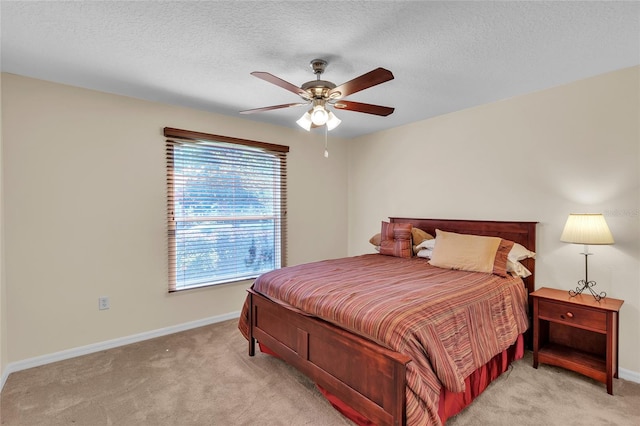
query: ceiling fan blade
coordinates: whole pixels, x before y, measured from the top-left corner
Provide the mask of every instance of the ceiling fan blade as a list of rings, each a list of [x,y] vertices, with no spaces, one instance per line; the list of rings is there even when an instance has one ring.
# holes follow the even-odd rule
[[[305,96],[306,92],[302,89],[298,87],[267,72],[262,72],[256,71],[251,73],[251,75],[264,80],[271,83],[283,88],[293,93],[301,96]]]
[[[290,103],[288,104],[284,104],[265,107],[246,110],[240,111],[240,114],[249,114],[257,112],[267,111],[286,108],[299,106],[308,105],[308,103]]]
[[[394,79],[392,72],[383,68],[378,68],[353,79],[336,87],[329,92],[328,96],[334,99],[338,99],[371,87],[385,82]]]
[[[333,106],[338,109],[347,110],[382,116],[388,116],[394,112],[394,108],[390,107],[369,104],[350,101],[345,100],[341,100],[334,103]]]

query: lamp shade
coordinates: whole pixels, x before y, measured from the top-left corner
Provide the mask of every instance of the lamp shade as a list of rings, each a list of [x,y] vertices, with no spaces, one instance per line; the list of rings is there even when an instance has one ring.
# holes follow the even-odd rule
[[[600,245],[613,244],[614,240],[612,235],[602,214],[570,214],[568,218],[561,236],[560,240],[564,242],[589,245]]]
[[[329,118],[327,122],[326,121],[327,130],[330,131],[337,127],[341,122],[341,120],[333,114],[330,110],[328,114]]]
[[[305,112],[301,118],[295,122],[299,125],[299,126],[308,131],[310,131],[312,124],[311,116],[310,112]]]

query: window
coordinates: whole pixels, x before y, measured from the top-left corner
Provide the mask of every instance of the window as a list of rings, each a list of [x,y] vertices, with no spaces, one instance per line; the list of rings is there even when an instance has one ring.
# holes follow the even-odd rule
[[[264,272],[284,266],[286,226],[286,154],[289,148],[284,146],[169,128],[165,128],[167,161],[168,236],[169,248],[169,292],[254,278]]]

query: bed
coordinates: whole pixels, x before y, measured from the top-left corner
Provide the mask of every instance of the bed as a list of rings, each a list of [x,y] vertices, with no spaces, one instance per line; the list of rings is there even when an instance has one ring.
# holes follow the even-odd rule
[[[507,330],[497,339],[487,334],[494,326],[472,329],[471,325],[482,322],[464,317],[472,309],[453,307],[450,284],[433,286],[436,290],[425,297],[412,287],[402,288],[389,285],[397,293],[384,296],[385,304],[380,303],[380,292],[385,282],[379,278],[385,269],[398,276],[411,270],[410,281],[419,281],[418,272],[437,276],[423,279],[458,282],[461,272],[426,266],[425,259],[401,259],[374,254],[285,268],[269,273],[270,280],[259,278],[249,291],[239,326],[248,341],[249,356],[254,356],[256,339],[262,350],[277,356],[301,371],[314,381],[333,405],[358,424],[394,425],[415,424],[440,424],[466,406],[517,357],[522,355],[524,344],[529,338],[526,309],[531,306],[527,295],[535,290],[535,258],[525,258],[520,262],[532,274],[526,278],[500,277],[491,274],[471,273],[472,279],[479,280],[481,275],[491,277],[488,291],[465,282],[454,299],[473,299],[488,296],[476,306],[487,306],[480,314]],[[409,224],[432,235],[442,231],[453,233],[498,237],[519,244],[534,253],[536,222],[475,221],[405,218],[391,217],[391,224]],[[327,305],[315,311],[308,299],[324,302],[329,296],[352,300],[360,294],[358,288],[342,293],[341,279],[352,284],[350,273],[364,277],[378,299],[348,308],[361,313],[348,316]],[[418,326],[409,326],[392,316],[400,310],[386,306],[394,299],[403,302],[402,313],[425,310],[436,312],[439,321]],[[313,297],[296,298],[298,285],[291,282],[303,278],[310,282],[333,286],[325,293],[312,289]],[[370,312],[376,313],[375,322],[359,321]],[[444,334],[429,342],[424,335],[436,332]],[[313,278],[312,269],[323,268],[319,278]],[[271,284],[279,275],[284,284],[280,287]],[[455,319],[443,322],[448,311],[456,315]],[[505,300],[495,298],[498,292],[506,292]],[[424,309],[413,302],[432,303]],[[515,318],[493,318],[501,315]]]

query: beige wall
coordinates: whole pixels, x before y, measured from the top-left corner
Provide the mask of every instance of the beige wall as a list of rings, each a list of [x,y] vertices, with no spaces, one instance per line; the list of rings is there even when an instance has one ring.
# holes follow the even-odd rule
[[[289,264],[347,255],[346,175],[347,157],[346,144],[332,140],[330,158],[324,159],[324,138],[319,135],[193,110],[122,97],[8,74],[2,77],[2,109],[4,145],[6,300],[10,301],[2,312],[2,324],[6,324],[6,362],[10,363],[96,343],[240,311],[248,283],[232,284],[171,294],[167,294],[167,264],[164,137],[161,130],[166,126],[281,144],[290,146],[288,174],[289,237],[288,256]],[[111,310],[98,311],[98,296],[110,296]]]
[[[559,242],[559,236],[569,213],[604,213],[616,241],[615,245],[590,247],[595,254],[589,258],[589,278],[597,281],[597,287],[612,297],[625,300],[620,316],[620,367],[640,375],[640,261],[640,67],[634,67],[551,89],[446,115],[371,135],[349,142],[349,255],[373,251],[367,241],[372,234],[379,231],[380,222],[389,216],[538,221],[536,287],[574,288],[578,280],[584,278],[583,247]]]

